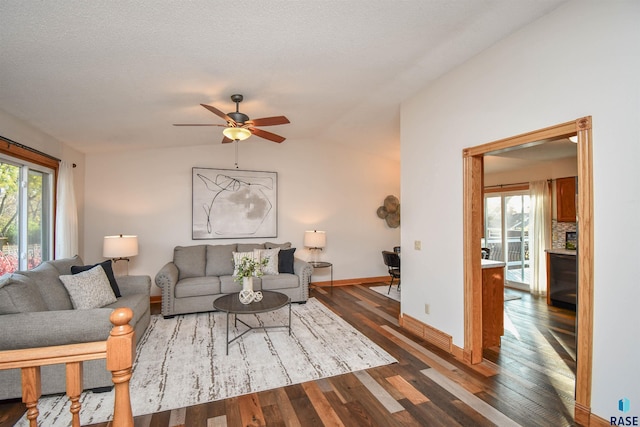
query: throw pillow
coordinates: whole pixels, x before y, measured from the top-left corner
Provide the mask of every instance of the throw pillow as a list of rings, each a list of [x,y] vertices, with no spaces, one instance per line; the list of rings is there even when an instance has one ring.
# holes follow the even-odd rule
[[[238,272],[238,266],[242,259],[242,258],[247,257],[254,259],[254,253],[252,252],[233,252],[234,268],[233,276],[237,276]]]
[[[279,253],[279,258],[278,269],[280,273],[284,273],[295,274],[294,269],[294,253],[297,248],[291,248],[289,249],[281,249]]]
[[[70,296],[74,309],[86,309],[99,308],[117,301],[103,267],[99,265],[91,269],[74,275],[62,275],[60,278]]]
[[[91,269],[99,265],[103,268],[108,279],[115,296],[118,298],[122,296],[121,295],[113,270],[112,265],[112,260],[108,260],[101,263],[90,265],[82,266],[84,265],[76,266],[71,266],[71,274],[74,275]]]
[[[268,275],[275,275],[279,274],[279,259],[278,255],[281,248],[276,248],[274,249],[254,249],[254,258],[260,261],[264,260],[265,258],[269,260],[266,265],[262,269],[263,274]]]
[[[292,246],[291,242],[287,242],[279,244],[279,243],[266,242],[264,245],[266,249],[272,249],[276,248],[285,249],[290,249]]]

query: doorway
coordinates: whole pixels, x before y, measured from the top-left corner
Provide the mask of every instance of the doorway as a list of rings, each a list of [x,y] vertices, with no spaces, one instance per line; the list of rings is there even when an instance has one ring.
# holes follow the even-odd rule
[[[469,148],[463,150],[464,178],[463,182],[464,202],[463,208],[464,264],[464,304],[465,308],[464,355],[465,361],[474,364],[482,362],[482,273],[479,252],[483,230],[483,157],[485,153],[496,152],[541,144],[554,139],[578,136],[578,178],[581,183],[578,190],[577,218],[578,234],[582,237],[578,255],[578,292],[579,296],[577,308],[578,323],[577,330],[577,361],[575,407],[575,419],[577,423],[589,425],[590,415],[592,350],[593,295],[593,192],[591,117],[585,117],[573,121],[505,139]]]

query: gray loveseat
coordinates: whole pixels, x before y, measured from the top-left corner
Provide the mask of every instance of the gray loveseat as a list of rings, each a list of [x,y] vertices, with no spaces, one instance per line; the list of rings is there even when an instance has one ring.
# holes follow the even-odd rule
[[[293,257],[294,250],[290,243],[278,244],[268,242],[263,244],[245,243],[214,245],[177,246],[174,250],[173,260],[164,265],[155,278],[156,285],[162,289],[162,313],[166,318],[179,314],[213,311],[213,301],[223,295],[241,291],[242,285],[234,280],[233,252],[251,252],[255,249],[280,249],[278,254],[279,266],[278,274],[268,274],[253,279],[253,290],[268,290],[280,292],[289,296],[292,302],[306,302],[309,294],[309,284],[312,272],[311,264]]]
[[[115,278],[121,294],[116,302],[101,308],[78,310],[74,309],[71,299],[59,276],[70,275],[72,266],[83,266],[82,260],[77,257],[44,262],[32,270],[6,274],[0,278],[0,351],[106,340],[113,325],[109,322],[109,316],[115,308],[128,307],[133,310],[134,315],[130,323],[134,327],[136,342],[141,338],[150,322],[150,290],[151,280],[149,276],[124,276]],[[92,389],[112,386],[111,373],[106,370],[106,363],[104,359],[83,362],[83,389]],[[65,393],[65,365],[54,365],[42,367],[42,394]],[[0,400],[21,397],[20,369],[0,370]]]

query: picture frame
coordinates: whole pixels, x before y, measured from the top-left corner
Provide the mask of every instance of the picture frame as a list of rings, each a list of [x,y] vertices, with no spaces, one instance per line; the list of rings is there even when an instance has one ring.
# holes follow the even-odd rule
[[[204,239],[273,238],[277,237],[277,172],[192,167],[192,240]]]

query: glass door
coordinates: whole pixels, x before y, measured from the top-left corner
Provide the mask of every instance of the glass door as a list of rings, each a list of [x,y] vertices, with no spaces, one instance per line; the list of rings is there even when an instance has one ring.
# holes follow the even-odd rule
[[[505,280],[510,285],[528,290],[531,278],[529,262],[529,244],[530,198],[527,190],[517,192],[489,193],[485,196],[485,245],[489,250],[489,259],[502,261],[506,263]]]

